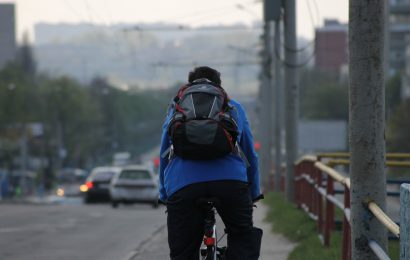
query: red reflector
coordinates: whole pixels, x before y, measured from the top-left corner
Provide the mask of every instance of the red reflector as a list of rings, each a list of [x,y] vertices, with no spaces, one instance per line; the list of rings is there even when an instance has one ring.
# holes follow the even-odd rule
[[[85,183],[88,189],[92,189],[93,187],[93,183],[91,182],[87,182]]]
[[[211,237],[205,237],[204,239],[204,243],[206,246],[210,246],[215,245],[215,238]]]

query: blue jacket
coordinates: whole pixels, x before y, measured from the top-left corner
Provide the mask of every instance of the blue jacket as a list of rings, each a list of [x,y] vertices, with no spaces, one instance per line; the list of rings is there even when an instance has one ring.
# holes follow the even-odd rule
[[[230,99],[230,105],[234,105],[233,115],[238,125],[239,134],[237,140],[245,155],[250,164],[248,168],[245,163],[239,156],[232,154],[213,160],[200,161],[183,159],[177,156],[174,157],[169,161],[167,157],[161,157],[160,162],[159,176],[160,182],[160,200],[165,201],[174,193],[180,189],[190,184],[204,182],[220,180],[236,180],[250,183],[250,191],[252,199],[256,199],[260,195],[260,183],[258,165],[258,157],[254,150],[253,139],[248,121],[243,107],[236,101]],[[160,153],[161,155],[170,147],[171,143],[167,131],[168,125],[175,109],[171,106],[168,110],[167,116],[163,125],[162,139]]]

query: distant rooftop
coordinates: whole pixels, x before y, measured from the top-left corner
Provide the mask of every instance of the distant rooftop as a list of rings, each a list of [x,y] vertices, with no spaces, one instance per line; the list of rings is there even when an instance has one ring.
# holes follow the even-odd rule
[[[316,28],[316,31],[319,32],[326,32],[343,31],[347,31],[348,29],[348,28],[347,24],[343,23],[341,23],[336,19],[325,19],[324,22],[324,26],[320,28]]]

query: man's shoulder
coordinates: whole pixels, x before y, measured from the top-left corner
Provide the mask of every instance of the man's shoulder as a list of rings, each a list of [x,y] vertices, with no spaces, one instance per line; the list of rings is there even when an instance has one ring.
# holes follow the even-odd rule
[[[229,99],[229,104],[235,106],[235,107],[243,109],[241,103],[238,101],[234,99]]]
[[[231,106],[235,106],[234,107],[239,113],[240,114],[242,115],[245,111],[243,107],[240,102],[236,101],[238,100],[231,99],[230,98],[229,103]]]

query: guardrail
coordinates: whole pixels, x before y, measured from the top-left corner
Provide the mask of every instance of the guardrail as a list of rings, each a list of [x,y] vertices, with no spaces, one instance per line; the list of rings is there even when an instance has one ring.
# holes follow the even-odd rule
[[[333,153],[329,154],[319,154],[316,156],[304,156],[295,163],[295,198],[296,204],[308,214],[313,219],[317,222],[317,228],[324,245],[329,247],[331,234],[335,227],[335,206],[342,210],[343,214],[343,219],[342,230],[343,234],[342,247],[342,260],[351,259],[351,238],[350,215],[350,178],[336,171],[333,167],[339,165],[349,165],[349,160],[337,158],[349,158],[348,154],[342,153]],[[379,206],[372,200],[362,202],[378,220],[383,225],[395,236],[399,238],[403,244],[399,226],[381,210]],[[377,242],[370,240],[368,245],[379,259],[390,259],[387,254]],[[393,167],[410,167],[410,162],[402,161],[387,161],[386,165]],[[335,182],[341,184],[343,188],[343,194],[344,198],[342,202],[337,199],[335,195]],[[386,158],[397,160],[405,160],[410,159],[410,154],[387,154]],[[410,259],[410,235],[406,235],[407,246],[403,246],[407,257],[401,259]],[[407,202],[408,208],[405,212],[410,224],[410,196],[408,194]],[[406,232],[410,233],[410,225],[409,225]],[[324,159],[328,159],[326,163],[319,160]],[[410,184],[407,191],[410,194]]]

